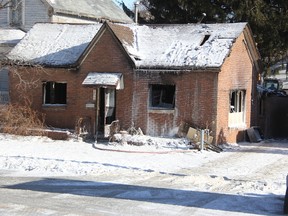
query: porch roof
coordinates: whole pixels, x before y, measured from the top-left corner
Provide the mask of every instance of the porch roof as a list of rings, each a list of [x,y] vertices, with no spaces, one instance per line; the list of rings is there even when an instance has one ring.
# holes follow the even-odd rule
[[[123,78],[122,73],[118,73],[100,72],[90,72],[84,80],[82,84],[85,86],[91,86],[109,88],[114,87],[117,89],[123,89],[124,87],[123,82]]]

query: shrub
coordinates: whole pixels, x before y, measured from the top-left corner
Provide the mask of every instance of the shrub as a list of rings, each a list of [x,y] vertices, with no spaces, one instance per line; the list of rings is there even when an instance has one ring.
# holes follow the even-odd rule
[[[43,135],[44,131],[43,129],[44,127],[44,118],[43,114],[40,114],[33,110],[28,106],[14,105],[5,105],[0,107],[0,128],[1,132],[19,135]]]

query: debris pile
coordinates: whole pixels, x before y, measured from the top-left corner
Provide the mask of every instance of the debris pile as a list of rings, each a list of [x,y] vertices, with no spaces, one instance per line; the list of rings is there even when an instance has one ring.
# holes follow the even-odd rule
[[[186,137],[190,140],[194,147],[200,150],[211,150],[219,153],[222,151],[223,151],[220,147],[213,144],[212,143],[214,138],[211,136],[210,135],[211,131],[208,129],[195,129],[185,122],[181,122],[180,126],[179,127],[178,134],[176,134],[180,137]]]
[[[213,140],[213,136],[210,136],[210,131],[207,129],[204,130],[204,134],[201,139],[201,129],[197,129],[190,127],[187,123],[183,122],[179,125],[179,128],[177,134],[175,134],[175,137],[153,137],[145,135],[141,129],[141,128],[130,127],[129,129],[125,130],[120,130],[119,123],[117,120],[110,125],[109,138],[109,142],[115,145],[119,144],[121,145],[144,146],[155,146],[156,149],[164,148],[169,149],[173,148],[174,149],[189,150],[193,149],[204,150],[211,150],[216,152],[220,152],[223,150],[217,146],[212,144]]]

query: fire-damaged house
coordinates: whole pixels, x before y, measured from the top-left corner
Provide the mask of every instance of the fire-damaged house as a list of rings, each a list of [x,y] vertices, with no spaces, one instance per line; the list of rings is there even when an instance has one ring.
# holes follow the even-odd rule
[[[48,126],[64,128],[74,128],[79,120],[89,122],[92,134],[105,134],[107,128],[114,120],[118,120],[121,128],[126,129],[131,127],[140,128],[145,134],[155,136],[164,136],[173,135],[181,123],[184,122],[196,128],[209,128],[214,138],[214,143],[235,142],[244,139],[245,130],[256,123],[257,97],[256,84],[259,71],[258,62],[260,58],[255,45],[249,25],[245,23],[223,24],[146,25],[126,24],[113,24],[108,22],[103,24],[87,25],[52,24],[37,24],[30,30],[22,41],[9,53],[9,58],[18,64],[11,67],[10,82],[11,103],[17,103],[22,101],[23,96],[28,97],[32,107],[45,115],[45,121]],[[24,81],[30,81],[34,84],[25,89],[20,87],[19,83],[30,83]],[[22,74],[20,81],[18,76],[13,76],[13,69]]]

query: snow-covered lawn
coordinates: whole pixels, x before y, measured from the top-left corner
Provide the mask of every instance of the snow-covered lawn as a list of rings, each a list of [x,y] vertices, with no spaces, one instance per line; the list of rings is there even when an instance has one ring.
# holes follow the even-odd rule
[[[138,147],[134,146],[102,143],[88,143],[75,139],[67,141],[56,141],[42,137],[25,137],[0,134],[0,169],[16,170],[13,175],[35,176],[63,176],[96,175],[102,180],[108,179],[114,183],[185,190],[200,191],[199,195],[219,194],[219,199],[207,204],[207,209],[225,210],[229,205],[237,214],[227,213],[231,215],[252,215],[274,215],[282,213],[285,191],[288,160],[288,140],[279,141],[271,140],[258,143],[242,143],[225,146],[224,151],[220,153],[209,151],[185,150],[182,140],[171,140],[156,138],[158,145],[146,145]],[[217,212],[213,211],[213,215],[222,215],[223,211]],[[198,215],[210,215],[206,212]]]

